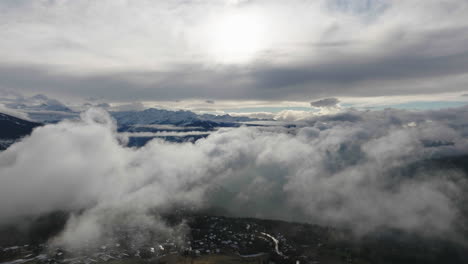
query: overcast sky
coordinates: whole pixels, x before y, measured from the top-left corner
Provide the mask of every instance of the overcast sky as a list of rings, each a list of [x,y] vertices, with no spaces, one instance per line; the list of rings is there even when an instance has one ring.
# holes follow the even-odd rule
[[[0,89],[25,93],[42,93],[64,97],[94,97],[121,102],[187,100],[192,99],[240,101],[252,100],[267,101],[313,101],[329,97],[355,97],[398,96],[435,97],[441,93],[451,93],[466,102],[468,86],[468,0],[407,0],[403,1],[369,0],[165,0],[158,1],[140,0],[1,0],[0,8]]]

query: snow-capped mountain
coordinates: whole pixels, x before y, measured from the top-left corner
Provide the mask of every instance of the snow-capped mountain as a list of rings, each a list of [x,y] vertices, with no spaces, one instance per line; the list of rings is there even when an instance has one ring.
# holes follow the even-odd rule
[[[38,94],[31,97],[17,96],[13,98],[8,98],[0,97],[0,104],[4,105],[7,108],[15,110],[15,111],[24,113],[28,115],[30,119],[40,123],[56,123],[65,119],[71,119],[79,117],[79,113],[75,112],[70,108],[59,100],[47,97],[46,95]]]
[[[193,112],[180,110],[174,111],[153,108],[140,111],[131,111],[109,112],[117,122],[119,132],[128,134],[132,146],[142,146],[149,140],[156,138],[162,138],[169,141],[178,142],[191,141],[208,136],[213,131],[220,127],[238,127],[244,122],[254,121],[258,120],[245,117],[236,117],[228,115],[219,116],[208,114],[199,115]],[[46,106],[45,104],[33,106],[23,106],[16,104],[14,108],[27,114],[29,118],[37,123],[19,119],[9,115],[1,114],[0,119],[0,150],[5,149],[22,137],[30,134],[33,128],[42,124],[52,123],[56,123],[66,119],[79,119],[79,112],[73,112],[67,107],[58,103]],[[174,135],[161,136],[160,132],[167,132],[169,131],[174,132]],[[42,97],[36,96],[35,100],[43,99]],[[188,132],[198,132],[193,135]],[[205,134],[200,134],[200,132],[208,132]],[[179,132],[184,132],[178,136]]]
[[[28,114],[29,118],[37,122],[44,123],[57,123],[63,120],[68,119],[78,119],[79,117],[79,113],[77,112],[61,111],[27,111],[26,113]]]
[[[9,108],[27,111],[45,111],[68,112],[72,112],[72,110],[63,103],[56,99],[50,98],[44,95],[39,94],[31,97],[24,97],[18,98],[14,100],[11,100],[5,105]]]
[[[72,112],[72,110],[66,106],[62,104],[44,104],[46,103],[32,107],[33,110],[44,111],[53,111],[68,112]]]
[[[227,114],[223,115],[216,115],[208,114],[204,114],[200,116],[202,119],[214,121],[219,122],[231,122],[236,123],[241,122],[258,121],[258,119],[255,119],[244,116],[232,116]]]
[[[163,124],[168,124],[180,126],[187,126],[187,125],[200,120],[195,113],[188,111],[172,111],[156,109],[151,108],[141,111],[134,111],[112,112],[111,114],[116,120],[119,125],[127,126],[130,125],[140,125]]]
[[[168,124],[178,126],[187,127],[187,126],[208,128],[228,126],[238,126],[240,122],[254,121],[256,120],[246,117],[235,117],[227,115],[219,116],[208,114],[198,115],[193,112],[180,110],[178,111],[174,111],[150,108],[142,111],[135,111],[113,112],[111,114],[116,120],[119,126],[128,126],[141,125]]]

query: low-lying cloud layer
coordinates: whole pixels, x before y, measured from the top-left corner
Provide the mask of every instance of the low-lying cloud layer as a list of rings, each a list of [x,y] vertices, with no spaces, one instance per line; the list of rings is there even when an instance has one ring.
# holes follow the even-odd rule
[[[194,143],[170,143],[155,139],[140,149],[124,147],[126,138],[116,133],[115,123],[105,111],[93,108],[82,114],[81,121],[67,121],[38,128],[28,137],[0,154],[0,223],[10,223],[22,217],[33,216],[57,210],[65,210],[74,212],[64,231],[55,241],[70,246],[78,246],[85,241],[97,241],[110,235],[116,226],[125,228],[138,227],[175,232],[152,215],[177,203],[198,208],[218,207],[233,215],[284,219],[350,228],[360,235],[383,228],[392,228],[432,235],[448,235],[457,232],[460,219],[459,203],[465,198],[466,178],[462,171],[440,167],[431,168],[427,160],[468,154],[468,107],[430,112],[410,112],[395,110],[368,112],[353,111],[327,116],[311,116],[292,128],[273,127],[265,128],[245,127],[227,130],[221,129]]]

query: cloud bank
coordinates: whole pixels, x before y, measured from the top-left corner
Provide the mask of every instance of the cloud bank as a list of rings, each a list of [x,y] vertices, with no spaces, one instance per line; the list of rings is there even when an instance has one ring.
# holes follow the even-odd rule
[[[0,223],[11,223],[23,217],[34,216],[58,210],[74,212],[62,233],[54,241],[72,247],[111,238],[114,231],[138,226],[160,232],[178,233],[158,219],[158,210],[172,209],[175,204],[197,208],[218,207],[235,216],[248,216],[300,221],[349,228],[362,235],[385,227],[431,235],[448,235],[458,232],[461,216],[460,205],[464,200],[467,186],[464,172],[456,168],[430,167],[430,160],[468,154],[467,136],[468,108],[428,112],[411,112],[392,110],[369,112],[354,111],[326,116],[312,116],[294,128],[283,127],[222,129],[194,143],[170,143],[155,139],[140,149],[124,147],[126,138],[116,133],[115,123],[105,111],[93,108],[82,114],[80,121],[67,121],[38,128],[31,135],[0,154]],[[144,240],[144,236],[137,236],[134,240]]]

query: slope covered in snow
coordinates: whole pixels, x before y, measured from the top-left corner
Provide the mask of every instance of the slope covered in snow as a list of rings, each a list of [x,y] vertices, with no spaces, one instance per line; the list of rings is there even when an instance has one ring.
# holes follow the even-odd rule
[[[6,149],[9,146],[15,142],[19,139],[30,134],[35,127],[39,126],[41,124],[28,121],[5,114],[1,113],[0,114],[0,150]]]

